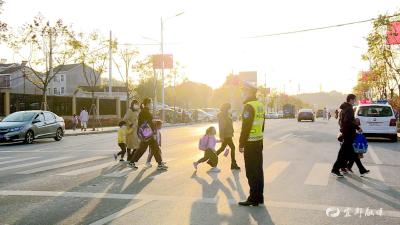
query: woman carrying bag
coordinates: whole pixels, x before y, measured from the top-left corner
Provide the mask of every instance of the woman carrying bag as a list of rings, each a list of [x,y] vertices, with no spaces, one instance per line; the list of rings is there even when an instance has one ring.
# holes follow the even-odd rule
[[[138,125],[138,121],[139,107],[140,109],[139,103],[137,100],[133,100],[131,103],[129,110],[128,110],[123,119],[127,124],[126,140],[127,150],[127,161],[130,161],[134,153],[139,147],[140,142],[137,133]]]

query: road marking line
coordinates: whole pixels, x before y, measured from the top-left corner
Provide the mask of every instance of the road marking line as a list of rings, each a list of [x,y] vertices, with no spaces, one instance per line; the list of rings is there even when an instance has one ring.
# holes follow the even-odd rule
[[[375,164],[382,164],[382,162],[378,157],[375,152],[373,147],[370,145],[369,145],[368,149],[369,147],[368,151],[372,159]]]
[[[277,141],[265,147],[264,149],[271,148],[275,146],[276,145],[281,144],[284,142],[282,141]]]
[[[331,164],[325,163],[316,163],[313,167],[305,181],[304,184],[309,185],[313,185],[326,186],[328,183],[330,175]]]
[[[133,173],[136,171],[131,168],[124,168],[124,169],[112,172],[108,174],[102,175],[105,177],[114,177],[116,178],[123,177],[131,173]],[[163,160],[163,162],[170,162],[175,160],[177,158],[170,158]],[[146,168],[145,164],[143,167],[144,168]],[[158,164],[154,165],[157,166],[157,165]]]
[[[88,162],[97,160],[107,158],[106,156],[99,156],[97,157],[92,157],[90,158],[77,160],[59,164],[52,165],[36,168],[33,169],[20,172],[16,173],[19,174],[30,174],[34,173],[41,172],[54,169],[65,167],[77,164]]]
[[[267,168],[265,171],[265,176],[264,174],[265,179],[265,183],[271,183],[287,168],[290,164],[290,162],[286,161],[279,161],[275,162],[269,166]]]
[[[280,138],[278,139],[282,141],[283,141],[288,138],[294,135],[292,133],[288,133],[290,134],[287,134],[283,136]]]
[[[58,174],[56,175],[68,176],[72,176],[79,175],[91,172],[108,167],[111,165],[116,165],[116,163],[114,162],[108,162],[106,163],[100,164],[96,166],[89,167],[75,170],[69,172]]]
[[[131,205],[117,212],[95,222],[90,224],[91,225],[102,225],[112,221],[124,215],[141,207],[153,201],[151,200],[143,200],[139,202]]]
[[[0,157],[0,160],[10,159],[11,158],[15,158],[13,157]]]
[[[11,166],[0,168],[0,171],[8,170],[13,169],[19,168],[26,167],[39,164],[50,162],[58,161],[69,158],[71,157],[57,157],[59,158],[55,158],[39,161],[38,161],[30,163],[23,164]]]
[[[111,173],[103,175],[105,177],[121,177],[125,176],[134,171],[136,171],[131,168],[125,168],[119,171],[115,171]]]
[[[5,164],[11,163],[24,161],[38,158],[40,157],[31,157],[29,158],[15,159],[16,160],[4,161],[0,162],[0,165]]]
[[[198,198],[194,197],[178,196],[151,195],[143,194],[123,194],[101,193],[77,192],[37,191],[26,191],[4,190],[0,190],[0,196],[24,196],[47,197],[61,197],[84,198],[114,199],[125,200],[131,200],[135,199],[142,200],[170,201],[174,202],[179,201],[188,201],[205,203],[212,204],[218,204],[218,199],[222,199],[218,196],[212,198],[208,198],[202,197]],[[350,207],[342,206],[338,206],[318,204],[312,204],[291,202],[271,201],[266,199],[265,203],[267,207],[287,208],[305,210],[309,210],[320,211],[325,212],[327,208],[337,208],[341,211],[345,210],[350,208],[350,211],[354,211],[357,209]],[[387,210],[383,209],[382,216],[400,218],[400,211],[391,210]],[[237,205],[237,199],[228,199],[228,203],[232,205]],[[378,209],[370,209],[375,211]]]

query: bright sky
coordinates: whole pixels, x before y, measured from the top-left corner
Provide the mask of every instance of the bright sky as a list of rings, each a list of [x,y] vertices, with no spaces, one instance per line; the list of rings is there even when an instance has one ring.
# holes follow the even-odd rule
[[[300,92],[318,92],[321,84],[324,91],[336,90],[342,92],[350,92],[356,81],[357,72],[369,66],[360,59],[366,48],[365,38],[372,27],[371,23],[367,23],[332,29],[274,37],[250,39],[244,37],[345,23],[377,17],[381,13],[392,13],[400,9],[400,2],[396,0],[338,0],[334,1],[306,0],[255,1],[211,0],[148,0],[144,1],[132,0],[38,0],[34,1],[22,0],[5,0],[4,11],[0,17],[12,26],[17,27],[30,20],[40,12],[48,19],[54,20],[61,18],[76,30],[89,32],[93,30],[99,30],[107,36],[110,28],[121,43],[146,44],[155,42],[145,38],[160,39],[160,16],[166,18],[184,12],[181,16],[169,19],[165,23],[164,39],[166,43],[174,43],[165,45],[165,53],[173,54],[175,59],[186,67],[185,72],[189,79],[205,83],[213,87],[220,86],[229,72],[258,70],[260,84],[264,84],[264,76],[266,73],[268,85],[291,94],[297,93],[300,84]],[[156,45],[140,45],[139,48],[142,54],[158,54],[161,48]],[[11,53],[4,46],[0,48],[0,58],[14,59]]]

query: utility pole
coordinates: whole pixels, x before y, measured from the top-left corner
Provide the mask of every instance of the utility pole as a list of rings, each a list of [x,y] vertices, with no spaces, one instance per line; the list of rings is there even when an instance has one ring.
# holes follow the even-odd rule
[[[50,28],[49,37],[50,38],[49,43],[49,63],[50,73],[49,71],[50,78],[53,78],[53,55],[52,32],[52,28]],[[47,93],[46,95],[47,89],[47,85],[46,88],[44,91],[44,105],[43,109],[46,110],[47,110]],[[48,80],[46,80],[46,84],[48,84]]]
[[[165,121],[165,94],[164,71],[164,49],[163,32],[163,19],[161,16],[161,47],[162,67],[161,71],[162,79],[162,121]]]
[[[109,94],[111,97],[112,93],[112,32],[110,29],[109,49]]]

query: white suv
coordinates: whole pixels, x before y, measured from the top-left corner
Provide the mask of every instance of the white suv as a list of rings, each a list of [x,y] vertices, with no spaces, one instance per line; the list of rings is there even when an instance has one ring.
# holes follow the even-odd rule
[[[355,107],[355,118],[359,118],[363,132],[366,136],[383,137],[390,138],[393,142],[397,142],[397,123],[396,119],[395,114],[391,106],[387,103],[371,103],[367,104],[361,104]]]

